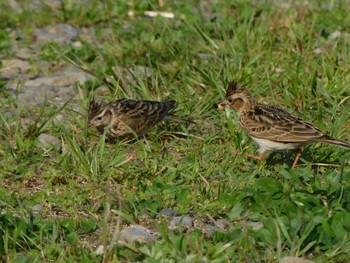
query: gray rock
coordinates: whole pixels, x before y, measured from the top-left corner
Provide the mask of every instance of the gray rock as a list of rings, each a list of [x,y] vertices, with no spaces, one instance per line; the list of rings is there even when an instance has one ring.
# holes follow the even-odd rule
[[[33,214],[36,215],[41,214],[43,209],[43,206],[41,204],[38,204],[34,205],[31,209]]]
[[[175,211],[170,208],[162,208],[164,209],[160,210],[156,217],[157,218],[163,218],[161,217],[169,218],[177,216],[179,216],[179,213]]]
[[[36,50],[26,47],[17,49],[12,48],[12,49],[15,53],[16,58],[26,60],[24,59],[29,59],[36,56]]]
[[[294,257],[290,256],[289,257],[285,257],[279,260],[281,261],[278,262],[283,263],[314,263],[314,261],[312,261],[302,258],[298,257]]]
[[[97,255],[103,255],[104,251],[104,246],[103,245],[99,245],[96,250],[95,253]]]
[[[40,137],[39,135],[38,140],[44,148],[57,147],[59,147],[61,143],[61,141],[56,137],[52,136],[48,134],[40,134]]]
[[[336,39],[340,37],[341,36],[341,32],[338,30],[334,31],[329,37],[331,39]]]
[[[77,29],[68,24],[57,24],[55,25],[50,25],[40,29],[36,29],[34,33],[35,38],[38,43],[44,44],[50,42],[54,42],[63,44],[67,44],[76,40],[79,34],[79,29]]]
[[[9,59],[7,60],[2,60],[2,65],[0,69],[0,77],[6,79],[10,79],[16,77],[20,74],[23,74],[27,72],[31,67],[31,66],[28,62],[18,59]]]
[[[74,84],[77,83],[83,84],[85,81],[94,79],[93,77],[83,71],[72,67],[68,67],[61,71],[56,73],[56,75],[47,77],[45,76],[34,79],[27,80],[19,84],[18,81],[11,81],[6,84],[6,89],[15,96],[17,95],[19,103],[26,105],[31,105],[40,104],[46,101],[50,101],[56,103],[64,103],[69,99],[77,93],[76,89],[74,88]]]
[[[92,79],[92,77],[88,74],[82,71],[76,70],[65,70],[53,76],[45,76],[26,81],[25,84],[26,87],[34,87],[43,86],[62,87],[74,85],[77,82],[81,84],[82,84],[86,81]]]
[[[67,118],[61,114],[58,114],[53,120],[53,122],[55,125],[62,124],[67,124]]]
[[[47,85],[43,85],[36,87],[28,87],[18,94],[18,100],[19,104],[24,105],[29,105],[27,106],[41,104],[48,101],[51,102],[56,102],[60,103],[65,102],[75,95],[76,92],[75,89],[68,87],[54,87]],[[9,91],[13,94],[16,94],[14,90],[10,89]]]
[[[210,236],[211,235],[215,232],[225,232],[225,228],[227,227],[228,223],[228,221],[224,219],[218,219],[214,224],[211,220],[209,223],[204,221],[201,219],[196,219],[194,222],[194,227],[202,231],[202,233],[206,234]]]
[[[127,92],[130,90],[135,86],[135,79],[145,79],[151,77],[152,72],[151,68],[138,65],[133,66],[128,68],[125,68],[117,66],[113,67],[114,72],[118,79],[121,85],[126,91],[131,98],[133,94]],[[113,83],[113,79],[116,81],[115,79],[108,75],[107,80]]]
[[[225,219],[218,219],[215,221],[215,225],[219,228],[223,230],[227,228],[229,224],[229,221]]]
[[[157,240],[157,236],[155,234],[151,233],[151,231],[144,227],[139,225],[132,225],[120,231],[119,240],[121,240],[130,243],[137,242],[135,241],[142,243],[151,243],[156,241]]]
[[[22,13],[23,10],[22,9],[20,5],[14,0],[7,0],[7,2],[9,6],[15,14],[16,13]]]
[[[172,230],[178,229],[180,227],[184,228],[189,229],[193,227],[194,218],[189,216],[176,216],[171,219],[168,225],[168,228]]]
[[[259,229],[263,228],[263,223],[261,222],[247,221],[243,221],[242,223],[244,227],[253,227],[251,228],[255,231],[261,230]]]
[[[23,1],[7,0],[8,3],[12,10],[16,13],[22,13],[23,11],[23,7],[22,9],[21,5],[23,6],[25,10],[34,10],[36,11],[41,9],[45,7],[46,6],[49,8],[53,9],[57,9],[61,8],[62,4],[62,0],[52,0],[48,1],[36,0],[32,0],[24,3]],[[20,5],[17,3],[16,2],[22,3]]]
[[[40,4],[44,6],[45,4],[48,7],[52,9],[56,9],[56,10],[60,8],[62,8],[62,4],[63,0],[52,0],[48,1],[38,1],[38,4]]]
[[[6,111],[4,115],[5,115],[6,118],[11,118],[15,116],[15,114],[14,113],[10,111]]]
[[[195,221],[194,219],[194,227],[200,230],[201,230],[202,233],[209,235],[213,234],[216,230],[217,231],[216,227],[207,223],[200,219],[196,219]]]

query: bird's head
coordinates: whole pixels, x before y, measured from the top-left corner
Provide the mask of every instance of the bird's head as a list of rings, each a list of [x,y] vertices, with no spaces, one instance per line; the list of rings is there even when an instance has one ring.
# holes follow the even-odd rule
[[[89,102],[88,113],[88,128],[96,128],[101,132],[102,132],[104,128],[108,126],[111,122],[113,118],[113,109],[107,104],[101,103],[103,102],[97,102],[94,98]]]
[[[254,103],[254,100],[248,91],[243,87],[238,86],[237,82],[233,81],[231,81],[228,86],[224,100],[220,103],[218,104],[218,108],[222,110],[226,107],[232,108],[234,110],[238,113],[239,113],[243,112],[246,108],[251,106],[252,103]]]

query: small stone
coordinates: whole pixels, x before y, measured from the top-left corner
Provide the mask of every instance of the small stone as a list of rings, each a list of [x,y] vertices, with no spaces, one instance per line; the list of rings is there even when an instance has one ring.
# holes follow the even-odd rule
[[[193,223],[194,227],[200,229],[204,228],[209,224],[205,223],[202,219],[195,219]]]
[[[322,54],[322,49],[318,48],[315,48],[317,49],[313,49],[315,50],[313,51],[315,55],[319,55]]]
[[[175,216],[177,217],[173,217],[170,221],[168,226],[169,228],[169,229],[173,230],[177,229],[181,226],[182,228],[186,228],[189,229],[193,227],[193,224],[194,218],[187,216],[181,217],[183,216]]]
[[[73,46],[76,48],[82,48],[83,46],[83,45],[80,41],[76,41],[72,43],[72,47]]]
[[[41,204],[37,204],[33,206],[32,209],[32,213],[35,215],[41,214],[43,209],[43,206]]]
[[[340,37],[341,36],[341,32],[337,30],[331,34],[329,38],[332,39],[336,39]]]
[[[7,0],[7,2],[10,7],[13,11],[15,13],[22,13],[22,11],[23,11],[21,6],[14,0]]]
[[[170,208],[162,208],[164,209],[160,210],[156,217],[157,218],[163,218],[161,217],[170,218],[175,216],[179,216],[179,213],[175,211]]]
[[[281,68],[279,67],[276,67],[275,70],[276,73],[281,73],[285,71]]]
[[[247,221],[243,221],[242,223],[244,227],[253,227],[251,228],[255,231],[261,230],[259,229],[263,228],[263,223],[261,222]]]
[[[151,243],[156,241],[157,239],[156,235],[151,233],[151,231],[144,227],[139,225],[132,225],[122,230],[120,233],[119,239],[126,242],[131,243],[137,242],[144,243]]]
[[[34,34],[37,42],[45,44],[45,43],[52,42],[60,43],[65,44],[70,43],[76,40],[79,34],[79,29],[77,29],[68,24],[57,24],[55,25],[50,25],[40,29],[36,29]]]
[[[291,257],[285,257],[280,260],[280,263],[314,263],[314,261],[309,260],[302,258],[298,257],[294,257],[290,256]]]
[[[26,47],[25,48],[15,49],[13,49],[16,54],[16,58],[25,60],[28,59],[29,59],[36,56],[36,51],[30,48]]]
[[[6,118],[11,118],[15,116],[15,114],[14,113],[10,111],[6,111],[4,115],[5,115]]]
[[[2,65],[0,69],[0,77],[6,79],[10,79],[16,77],[20,74],[26,73],[31,67],[29,63],[25,61],[18,59],[11,59],[7,60],[2,60]]]
[[[95,95],[98,96],[108,96],[110,94],[110,90],[105,86],[100,86],[94,90]]]
[[[56,147],[60,145],[61,141],[56,137],[52,136],[48,134],[40,134],[40,137],[39,135],[38,140],[44,148],[49,148],[53,146]]]
[[[97,255],[102,255],[104,252],[104,246],[103,245],[99,245],[96,250],[95,253]]]
[[[72,67],[68,67],[58,72],[53,76],[48,76],[50,77],[43,76],[33,79],[28,80],[23,83],[18,84],[18,81],[11,81],[6,84],[6,89],[15,96],[17,96],[19,103],[25,105],[35,105],[43,103],[49,101],[58,104],[63,102],[64,103],[77,93],[77,90],[75,88],[75,83],[77,82],[81,84],[88,80],[92,80],[93,77],[81,70]]]
[[[66,124],[67,122],[67,121],[66,117],[61,114],[58,114],[54,119],[54,121],[53,119],[54,124],[58,125],[59,124]]]
[[[200,219],[196,219],[193,224],[195,228],[199,229],[201,232],[209,236],[215,232],[219,229],[217,227],[210,224],[206,223],[202,220]]]
[[[223,230],[227,228],[229,224],[228,220],[224,219],[218,219],[215,221],[215,225],[219,228]]]
[[[32,87],[43,86],[62,87],[74,85],[77,82],[81,84],[90,79],[92,78],[87,74],[83,72],[65,72],[65,74],[60,74],[55,76],[45,77],[41,77],[31,80],[26,81],[25,86]]]

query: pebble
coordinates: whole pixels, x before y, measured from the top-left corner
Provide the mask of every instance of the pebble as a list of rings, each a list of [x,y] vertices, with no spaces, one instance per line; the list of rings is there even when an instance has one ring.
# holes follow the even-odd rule
[[[298,257],[294,257],[290,256],[289,257],[285,257],[280,260],[279,262],[282,263],[314,263],[314,261],[309,260],[302,258]]]
[[[60,24],[51,25],[38,29],[35,30],[34,35],[35,40],[40,44],[44,44],[46,43],[53,42],[61,44],[67,44],[72,42],[76,40],[79,35],[79,30],[68,24],[64,24],[60,23]]]
[[[329,38],[332,39],[336,39],[340,37],[341,36],[341,32],[337,30],[335,31],[331,34]]]
[[[317,49],[313,49],[315,50],[313,51],[315,55],[319,55],[323,53],[322,49],[318,48],[315,48]]]
[[[247,221],[243,221],[242,223],[244,227],[253,227],[251,228],[255,231],[261,230],[259,229],[263,228],[263,223],[261,222]]]
[[[17,80],[11,81],[6,84],[6,88],[13,96],[17,96],[19,103],[26,105],[33,105],[40,104],[46,101],[57,102],[65,102],[77,93],[76,89],[74,87],[75,83],[83,84],[85,81],[94,79],[93,77],[81,70],[72,67],[68,67],[63,70],[58,72],[53,76],[43,76],[33,79],[26,80],[19,84]]]
[[[216,226],[206,223],[202,220],[200,219],[196,219],[195,221],[194,219],[194,224],[193,224],[195,228],[199,229],[202,233],[207,234],[209,236],[213,234],[213,233],[217,231],[221,231],[221,229]]]
[[[41,214],[43,209],[43,207],[40,203],[35,205],[31,208],[33,214],[36,215]]]
[[[13,12],[18,13],[22,13],[22,11],[23,11],[21,6],[14,0],[7,0],[7,3],[12,10]]]
[[[36,55],[36,51],[30,48],[24,47],[26,48],[13,49],[16,54],[16,58],[24,60],[29,59],[35,56]]]
[[[39,135],[38,140],[44,148],[57,147],[59,147],[61,143],[61,141],[56,137],[52,136],[48,134],[43,134],[45,133]]]
[[[175,211],[170,208],[162,208],[164,209],[160,210],[156,217],[157,218],[161,218],[166,217],[164,218],[169,218],[181,215],[179,213]]]
[[[125,68],[117,66],[113,67],[114,72],[116,76],[118,76],[119,79],[122,83],[122,85],[129,86],[134,86],[135,84],[135,78],[139,78],[144,79],[151,77],[151,75],[152,71],[150,67],[146,67],[138,65],[133,66],[128,68]]]
[[[194,218],[189,216],[176,216],[172,218],[169,223],[168,226],[169,229],[174,230],[178,229],[179,227],[189,229],[193,227]]]
[[[64,115],[60,114],[59,114],[53,119],[53,123],[56,125],[63,124],[67,124],[67,122],[68,122],[66,117]]]
[[[19,74],[23,74],[27,72],[31,67],[31,66],[28,62],[18,59],[5,59],[3,60],[2,61],[2,65],[0,69],[0,77],[4,79],[9,79],[17,77]]]
[[[97,255],[103,255],[104,251],[104,246],[103,245],[99,245],[96,250],[95,253]]]
[[[144,227],[139,225],[132,225],[120,231],[119,239],[126,242],[131,243],[137,242],[144,243],[150,243],[154,242],[158,239],[157,238],[156,234],[151,233],[151,231]]]
[[[30,86],[26,87],[22,92],[17,95],[18,101],[20,105],[28,105],[32,106],[40,104],[49,101],[51,102],[56,101],[64,102],[71,98],[76,92],[71,88],[65,87],[52,87],[48,85],[42,85],[37,87],[35,86]],[[8,90],[14,96],[16,96],[16,92],[12,88]]]
[[[226,230],[229,225],[229,221],[225,219],[221,218],[223,219],[218,219],[215,221],[215,225],[219,228],[223,230],[224,230],[225,228]]]

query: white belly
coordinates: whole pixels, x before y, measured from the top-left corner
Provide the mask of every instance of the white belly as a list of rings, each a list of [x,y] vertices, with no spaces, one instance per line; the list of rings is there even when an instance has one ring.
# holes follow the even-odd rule
[[[256,138],[252,137],[252,138],[260,147],[259,152],[262,153],[266,151],[280,151],[291,150],[296,149],[300,147],[300,145],[295,143],[286,143],[271,141],[266,139]]]

